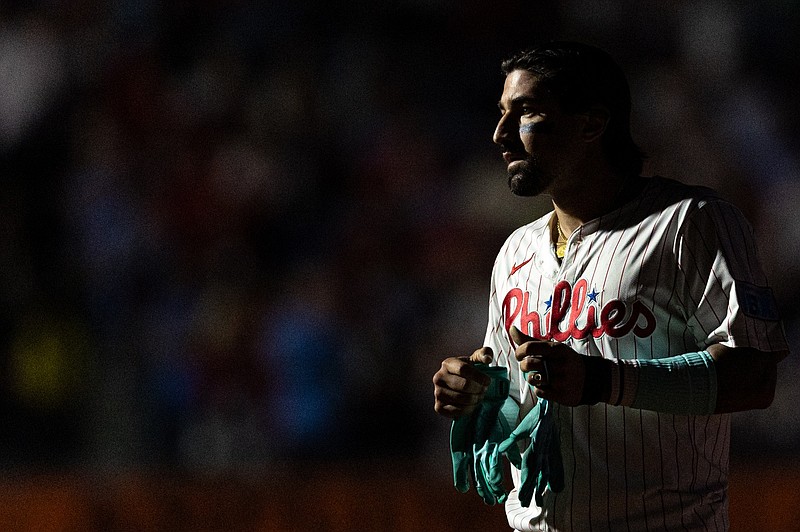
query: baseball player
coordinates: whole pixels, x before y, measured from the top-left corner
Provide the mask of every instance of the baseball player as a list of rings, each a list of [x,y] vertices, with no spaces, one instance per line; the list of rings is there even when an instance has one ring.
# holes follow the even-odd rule
[[[773,297],[757,258],[753,232],[739,210],[709,189],[685,185],[662,177],[640,177],[643,155],[630,137],[630,93],[623,72],[604,51],[580,43],[558,42],[523,51],[502,63],[505,80],[494,141],[504,152],[512,193],[523,196],[550,195],[554,211],[513,232],[499,251],[492,273],[488,325],[483,346],[469,357],[448,357],[433,378],[436,412],[452,418],[469,415],[481,401],[489,380],[473,363],[506,366],[512,398],[519,404],[521,419],[540,398],[550,401],[558,431],[564,477],[563,490],[545,489],[540,504],[519,502],[520,471],[510,468],[515,487],[504,502],[509,525],[518,531],[659,530],[728,530],[727,485],[731,412],[770,406],[774,394],[777,364],[789,351]]]

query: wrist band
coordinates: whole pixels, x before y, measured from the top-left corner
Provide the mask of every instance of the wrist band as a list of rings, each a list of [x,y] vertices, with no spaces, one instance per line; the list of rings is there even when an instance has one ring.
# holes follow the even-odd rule
[[[609,395],[613,395],[613,383],[613,376],[616,371],[612,371],[611,361],[607,360],[602,357],[594,356],[586,356],[584,362],[586,371],[585,376],[580,404],[584,404],[593,405],[599,402],[609,402]]]
[[[611,368],[610,375],[611,379],[610,384],[610,394],[607,402],[614,406],[619,406],[622,401],[623,386],[622,388],[624,366],[616,360],[611,360]]]

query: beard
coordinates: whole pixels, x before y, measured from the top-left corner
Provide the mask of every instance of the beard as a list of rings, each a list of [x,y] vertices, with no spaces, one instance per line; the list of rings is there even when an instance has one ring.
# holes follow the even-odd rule
[[[513,169],[508,171],[508,185],[512,193],[518,196],[528,197],[536,196],[544,192],[550,182],[541,168],[540,163],[530,156],[523,160],[516,162]]]

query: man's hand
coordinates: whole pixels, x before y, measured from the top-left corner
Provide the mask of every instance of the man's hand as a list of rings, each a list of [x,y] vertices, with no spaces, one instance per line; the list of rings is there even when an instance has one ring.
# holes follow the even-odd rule
[[[527,373],[527,381],[534,389],[537,396],[569,406],[576,406],[580,404],[583,393],[586,376],[586,367],[583,357],[566,345],[558,342],[538,340],[524,334],[515,327],[511,327],[510,332],[511,339],[518,346],[515,351],[515,357],[519,361],[521,370]]]
[[[452,357],[444,360],[440,369],[433,376],[435,404],[434,408],[437,413],[449,418],[456,418],[471,414],[482,400],[487,388],[491,381],[490,377],[476,369],[472,364],[477,363],[489,364],[493,356],[492,350],[486,346],[477,350],[469,357]]]

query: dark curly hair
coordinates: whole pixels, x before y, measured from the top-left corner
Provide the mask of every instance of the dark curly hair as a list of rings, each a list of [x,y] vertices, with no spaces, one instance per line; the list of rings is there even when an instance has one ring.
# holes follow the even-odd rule
[[[597,47],[577,42],[557,41],[536,46],[518,53],[502,62],[502,72],[506,75],[515,70],[526,70],[534,74],[539,80],[539,85],[555,97],[564,112],[569,113],[585,112],[595,105],[600,105],[609,110],[610,118],[601,140],[608,160],[616,169],[625,173],[641,173],[645,155],[633,140],[630,130],[631,97],[628,83],[623,71],[609,54]]]

